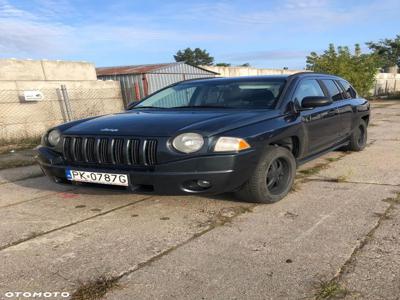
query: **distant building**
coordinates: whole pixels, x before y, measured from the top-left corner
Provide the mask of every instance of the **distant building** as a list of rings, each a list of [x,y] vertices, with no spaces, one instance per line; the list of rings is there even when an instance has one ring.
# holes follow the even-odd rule
[[[96,69],[98,79],[105,80],[116,80],[120,81],[122,94],[124,100],[126,104],[132,101],[136,101],[141,99],[148,95],[169,85],[177,82],[190,79],[215,77],[218,73],[199,67],[189,65],[183,62],[179,62],[175,63],[154,64],[142,65],[121,66],[113,67],[101,67]]]

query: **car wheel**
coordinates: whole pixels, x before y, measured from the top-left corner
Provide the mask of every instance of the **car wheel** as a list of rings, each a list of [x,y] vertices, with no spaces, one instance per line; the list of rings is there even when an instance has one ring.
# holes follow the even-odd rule
[[[274,146],[268,146],[254,172],[247,182],[236,193],[239,198],[244,201],[260,203],[273,203],[280,200],[285,197],[292,187],[295,178],[296,170],[296,162],[292,153],[286,148]]]
[[[353,151],[360,151],[364,149],[366,145],[367,141],[367,126],[365,121],[361,119],[358,125],[358,126],[354,131],[350,137],[349,146],[348,145],[348,150]]]

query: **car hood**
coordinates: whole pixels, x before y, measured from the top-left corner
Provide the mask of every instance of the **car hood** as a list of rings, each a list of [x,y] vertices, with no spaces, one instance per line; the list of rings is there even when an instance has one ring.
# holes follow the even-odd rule
[[[200,132],[206,136],[213,135],[278,116],[278,111],[272,110],[239,110],[235,109],[201,110],[197,109],[189,110],[144,110],[134,110],[121,113],[102,116],[82,121],[65,130],[63,134],[80,135],[111,135],[152,136],[171,136],[183,132]]]

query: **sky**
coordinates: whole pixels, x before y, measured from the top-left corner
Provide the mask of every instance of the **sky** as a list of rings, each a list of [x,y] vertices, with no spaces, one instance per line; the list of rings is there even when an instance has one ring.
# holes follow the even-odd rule
[[[205,49],[215,58],[215,62],[231,63],[233,66],[249,62],[253,67],[303,69],[306,57],[311,51],[321,52],[328,47],[329,43],[352,46],[356,43],[360,43],[364,51],[369,51],[364,42],[396,37],[400,32],[400,0],[274,0],[256,1],[198,0],[194,1],[136,0],[81,1],[77,0],[0,0],[0,58],[58,59],[63,60],[88,61],[100,66],[128,65],[172,62],[175,51],[188,47]]]

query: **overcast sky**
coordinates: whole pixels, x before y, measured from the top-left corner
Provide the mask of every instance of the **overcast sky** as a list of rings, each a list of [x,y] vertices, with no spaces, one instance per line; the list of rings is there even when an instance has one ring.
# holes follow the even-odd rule
[[[214,56],[216,62],[226,62],[234,65],[249,62],[252,66],[278,68],[304,68],[305,58],[310,51],[323,51],[332,42],[338,45],[353,45],[357,43],[363,44],[367,41],[390,37],[400,34],[400,0],[307,0],[257,1],[214,1],[120,0],[97,1],[37,0],[16,1],[8,0],[0,0],[0,58],[18,58],[76,60],[83,60],[93,62],[99,66],[173,62],[173,55],[177,50],[188,47],[198,47],[206,49]]]

